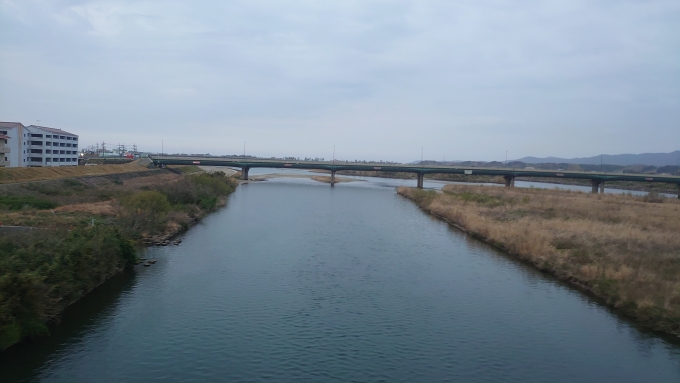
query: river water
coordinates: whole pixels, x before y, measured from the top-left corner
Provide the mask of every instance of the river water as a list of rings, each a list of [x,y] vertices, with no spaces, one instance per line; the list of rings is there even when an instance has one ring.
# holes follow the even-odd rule
[[[338,184],[335,188],[305,179],[279,178],[240,186],[226,206],[183,235],[181,245],[148,249],[146,256],[159,262],[118,276],[69,309],[49,339],[17,346],[0,355],[0,381],[5,382],[503,382],[680,382],[680,344],[671,339],[648,333],[610,312],[598,302],[431,217],[394,192],[394,184],[402,181],[382,179]]]

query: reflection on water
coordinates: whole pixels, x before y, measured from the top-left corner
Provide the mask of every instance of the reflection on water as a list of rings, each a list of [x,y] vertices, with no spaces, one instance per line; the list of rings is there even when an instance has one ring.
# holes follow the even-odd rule
[[[149,256],[158,259],[158,264],[115,279],[69,309],[51,339],[19,346],[0,356],[3,381],[85,382],[210,381],[292,382],[347,381],[425,382],[440,381],[505,382],[680,382],[680,346],[672,341],[642,331],[608,311],[596,301],[419,211],[411,202],[395,194],[393,185],[412,181],[380,179],[338,184],[335,188],[306,179],[282,178],[242,185],[230,199],[229,204],[184,235],[182,245],[149,249]]]

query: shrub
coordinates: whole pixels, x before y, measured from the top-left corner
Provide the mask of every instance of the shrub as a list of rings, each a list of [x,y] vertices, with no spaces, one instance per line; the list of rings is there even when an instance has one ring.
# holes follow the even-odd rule
[[[129,264],[136,260],[135,251],[130,241],[126,240],[116,228],[102,225],[75,229],[71,231],[60,230],[56,231],[40,230],[24,235],[0,237],[0,351],[23,338],[42,336],[48,333],[45,323],[69,304],[97,286]]]
[[[157,191],[139,191],[122,200],[124,210],[121,218],[126,231],[135,237],[138,231],[146,231],[154,233],[160,230],[164,219],[164,215],[170,210],[171,206],[167,198],[164,194]]]
[[[56,203],[46,200],[37,198],[32,196],[0,196],[0,209],[11,210],[20,210],[27,207],[44,210],[54,208],[58,205]]]

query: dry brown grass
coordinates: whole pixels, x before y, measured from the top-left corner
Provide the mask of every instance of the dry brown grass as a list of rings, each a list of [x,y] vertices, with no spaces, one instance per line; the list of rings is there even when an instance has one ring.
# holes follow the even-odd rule
[[[82,212],[102,216],[115,216],[117,213],[117,206],[118,204],[114,201],[103,201],[105,202],[86,203],[67,205],[56,208],[53,210],[55,213],[78,212]]]
[[[624,312],[655,328],[680,336],[680,200],[668,198],[658,199],[620,195],[597,195],[565,191],[533,189],[447,185],[442,193],[400,187],[399,193],[414,200],[420,207],[447,220],[451,223],[532,263],[541,269],[551,272],[593,292]]]
[[[138,172],[152,170],[139,165],[137,161],[131,163],[119,165],[81,166],[40,167],[24,168],[0,168],[0,184],[5,183],[32,182],[31,181],[47,180],[65,178],[74,178],[86,176],[105,175],[134,172]]]

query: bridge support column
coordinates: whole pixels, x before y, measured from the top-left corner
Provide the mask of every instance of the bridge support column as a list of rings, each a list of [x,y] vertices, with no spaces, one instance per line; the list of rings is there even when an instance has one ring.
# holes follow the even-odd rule
[[[680,184],[677,184],[678,192],[678,199],[680,199]]]
[[[598,192],[598,188],[601,182],[600,180],[592,179],[591,178],[592,192],[590,193],[595,194],[599,193]]]
[[[248,177],[249,167],[242,167],[241,171],[242,175],[242,180],[248,180]]]
[[[504,175],[505,182],[505,186],[508,187],[514,187],[515,185],[515,176],[507,175],[505,177]]]
[[[600,184],[600,188],[599,192],[600,194],[604,194],[604,187],[605,183],[603,180]]]
[[[417,187],[421,189],[423,188],[424,180],[424,174],[422,173],[417,173]]]
[[[330,186],[333,187],[334,187],[335,181],[335,175],[336,171],[334,170],[331,171],[330,182]]]

